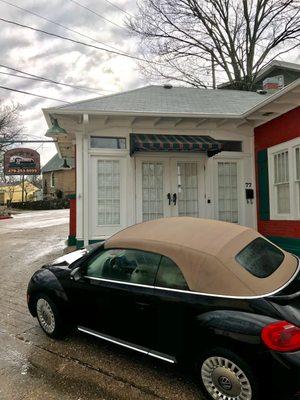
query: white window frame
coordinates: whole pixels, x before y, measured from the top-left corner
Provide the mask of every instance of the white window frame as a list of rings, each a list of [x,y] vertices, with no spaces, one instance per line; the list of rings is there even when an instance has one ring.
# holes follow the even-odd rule
[[[295,220],[300,219],[300,180],[297,181],[296,170],[296,149],[299,148],[300,150],[300,137],[295,139],[291,140],[268,148],[268,165],[269,183],[270,205],[270,216],[271,220]],[[277,195],[276,191],[274,165],[274,156],[279,153],[283,152],[288,151],[289,180],[290,213],[280,214],[278,212]]]

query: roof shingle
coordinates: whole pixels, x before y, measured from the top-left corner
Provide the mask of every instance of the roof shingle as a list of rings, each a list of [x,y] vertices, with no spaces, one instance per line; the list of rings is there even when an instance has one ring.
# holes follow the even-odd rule
[[[186,87],[175,87],[168,89],[161,86],[148,86],[137,89],[75,103],[56,108],[57,111],[86,111],[122,113],[171,114],[177,114],[214,115],[218,114],[223,115],[238,115],[242,114],[266,99],[267,95],[263,95],[252,92],[232,90],[218,90],[202,89]]]

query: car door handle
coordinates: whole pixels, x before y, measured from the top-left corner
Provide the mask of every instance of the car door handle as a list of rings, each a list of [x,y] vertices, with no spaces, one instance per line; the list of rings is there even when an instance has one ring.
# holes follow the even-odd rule
[[[138,309],[143,310],[144,310],[150,307],[150,304],[141,302],[136,302],[136,305]]]

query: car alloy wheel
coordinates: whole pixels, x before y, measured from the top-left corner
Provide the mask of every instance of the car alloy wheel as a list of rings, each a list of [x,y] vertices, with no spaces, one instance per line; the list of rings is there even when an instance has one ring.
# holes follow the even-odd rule
[[[252,389],[248,378],[241,368],[227,358],[214,356],[216,357],[208,357],[203,363],[201,369],[201,375],[204,386],[213,399],[218,400],[252,400]]]
[[[54,332],[55,328],[55,318],[54,313],[50,305],[47,300],[43,298],[39,298],[37,302],[36,308],[37,312],[37,316],[41,326],[46,333],[51,334]]]

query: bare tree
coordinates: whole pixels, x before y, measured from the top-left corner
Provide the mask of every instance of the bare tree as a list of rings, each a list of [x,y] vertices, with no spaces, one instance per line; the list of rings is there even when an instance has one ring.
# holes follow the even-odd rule
[[[14,194],[15,193],[17,180],[16,177],[12,176],[10,176],[7,183],[8,187],[8,192],[9,204],[11,204],[13,200]]]
[[[21,135],[23,129],[22,125],[20,121],[19,112],[19,106],[14,104],[6,105],[0,105],[0,152],[5,151],[12,144],[9,142],[19,139]]]
[[[142,74],[177,81],[197,87],[209,87],[216,71],[219,79],[229,81],[235,88],[247,90],[251,89],[258,72],[269,62],[275,58],[290,52],[299,46],[300,32],[300,0],[138,0],[138,15],[127,20],[127,24],[131,30],[140,40],[140,46],[145,58],[153,62],[141,64]]]
[[[41,175],[28,175],[30,176],[26,176],[26,180],[31,183],[35,186],[40,189],[42,189],[43,186],[42,177]]]
[[[7,105],[3,105],[2,106],[0,102],[0,182],[3,181],[5,182],[7,180],[4,174],[3,167],[3,155],[6,149],[7,149],[13,145],[13,141],[18,139],[22,136],[23,127],[20,121],[19,112],[19,106],[14,104]]]

